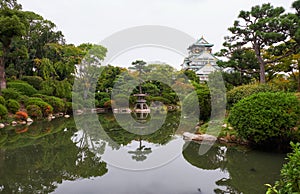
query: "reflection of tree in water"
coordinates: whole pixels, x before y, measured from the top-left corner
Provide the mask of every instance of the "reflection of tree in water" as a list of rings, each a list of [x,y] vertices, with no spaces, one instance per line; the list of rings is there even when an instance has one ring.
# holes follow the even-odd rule
[[[60,183],[64,180],[75,180],[81,178],[97,177],[101,176],[107,172],[106,163],[100,160],[101,158],[92,153],[87,147],[77,147],[76,144],[71,139],[76,129],[72,127],[74,124],[72,119],[65,123],[63,119],[60,124],[55,125],[55,129],[50,129],[53,133],[50,132],[47,136],[44,135],[39,138],[35,131],[36,138],[32,142],[32,134],[21,134],[22,138],[19,139],[24,145],[18,144],[17,148],[8,144],[1,148],[0,167],[0,191],[3,193],[46,193],[53,192]],[[34,131],[36,126],[34,126],[27,131]],[[26,141],[26,139],[30,139],[30,141]]]
[[[118,125],[117,121],[116,121],[112,115],[112,118],[111,116],[109,121],[105,118],[103,118],[108,116],[106,115],[99,115],[99,119],[101,123],[102,126],[109,137],[115,142],[120,145],[126,145],[130,144],[133,140],[139,141],[140,137],[143,140],[151,143],[163,145],[169,142],[173,137],[178,127],[180,118],[180,112],[175,112],[173,113],[168,113],[166,120],[162,126],[162,127],[150,134],[146,135],[140,135],[128,132]],[[135,129],[138,130],[148,130],[146,129]],[[131,126],[131,123],[128,123],[129,126]],[[154,119],[156,118],[151,118]]]
[[[249,151],[245,153],[240,152],[233,148],[227,150],[226,154],[227,162],[226,168],[230,175],[230,179],[224,179],[217,182],[218,185],[226,186],[226,190],[217,190],[216,193],[243,193],[247,194],[267,192],[266,191],[267,188],[263,184],[268,183],[274,184],[275,180],[279,179],[280,170],[283,164],[284,156],[280,154],[271,153],[255,151]]]
[[[213,146],[203,155],[198,155],[199,151],[200,145],[204,147],[207,146],[212,146],[210,145],[200,144],[196,142],[189,142],[188,146],[184,149],[182,155],[183,153],[184,158],[191,164],[199,168],[207,170],[214,170],[219,168],[224,171],[225,162],[226,164],[225,153],[226,153],[225,149],[222,148],[224,147],[217,146]]]
[[[229,173],[230,178],[223,178],[215,183],[224,188],[216,188],[214,193],[243,193],[248,194],[265,192],[266,188],[263,184],[267,183],[273,183],[278,178],[281,167],[283,163],[283,156],[279,154],[274,154],[252,151],[239,150],[240,147],[228,147],[217,145],[212,146],[210,150],[203,155],[198,155],[200,144],[199,143],[191,142],[183,151],[184,158],[191,164],[201,169],[210,170],[220,169]]]
[[[140,137],[139,142],[139,147],[134,151],[128,151],[129,154],[133,154],[132,159],[138,161],[143,161],[147,158],[146,155],[151,154],[149,153],[153,153],[152,152],[151,148],[147,148],[143,145],[142,144],[142,140]]]
[[[134,155],[131,158],[137,161],[142,161],[146,159],[148,154],[152,153],[151,148],[146,147],[142,145],[142,140],[147,142],[156,144],[163,145],[167,143],[172,140],[175,133],[178,127],[181,114],[178,112],[174,112],[172,113],[168,113],[166,119],[164,123],[161,127],[151,126],[152,129],[158,129],[149,134],[147,135],[141,135],[129,132],[122,128],[115,119],[113,115],[109,116],[108,114],[104,115],[99,115],[99,119],[104,130],[111,139],[119,146],[113,144],[114,148],[109,144],[113,148],[118,149],[122,146],[128,145],[134,141],[139,141],[140,145],[136,150],[127,152]],[[119,115],[119,119],[124,119],[120,121],[126,125],[127,123],[129,127],[134,127],[134,130],[144,130],[144,132],[149,129],[146,128],[138,127],[129,122],[128,121],[127,116],[131,116],[129,115],[123,117]],[[156,119],[160,119],[160,115],[156,115],[152,114],[151,119],[155,120]],[[153,125],[159,123],[154,121]]]

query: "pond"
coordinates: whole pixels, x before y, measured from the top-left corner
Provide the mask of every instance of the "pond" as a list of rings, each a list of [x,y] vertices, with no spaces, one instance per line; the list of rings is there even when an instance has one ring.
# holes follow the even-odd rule
[[[145,134],[125,130],[112,114],[106,114],[98,115],[98,126],[101,122],[101,132],[92,126],[96,125],[90,117],[84,116],[69,119],[59,118],[49,122],[36,122],[27,127],[20,127],[0,130],[0,193],[55,193],[59,194],[78,193],[139,194],[143,193],[152,194],[162,193],[166,194],[221,193],[264,193],[266,189],[264,183],[272,183],[279,178],[279,173],[286,155],[249,150],[245,147],[216,144],[212,145],[184,141],[181,135],[186,126],[185,122],[180,124],[180,113],[174,112],[166,115],[165,121],[157,131],[150,131],[141,127],[143,123],[139,126],[135,126],[135,130],[144,130]],[[200,153],[199,150],[207,148],[207,152]],[[77,122],[78,118],[82,120],[83,125]],[[153,119],[157,118],[151,114]],[[128,119],[124,116],[124,120]]]

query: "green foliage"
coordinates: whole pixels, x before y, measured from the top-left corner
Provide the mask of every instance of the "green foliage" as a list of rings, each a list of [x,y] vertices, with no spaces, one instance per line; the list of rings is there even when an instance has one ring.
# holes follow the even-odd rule
[[[0,104],[5,105],[5,100],[3,96],[0,96]]]
[[[12,99],[17,100],[21,97],[21,93],[12,88],[9,88],[1,90],[2,94],[2,95],[5,99],[6,100]]]
[[[171,103],[171,101],[163,97],[159,96],[155,97],[149,96],[147,99],[152,102],[157,101],[161,102],[166,105],[170,105]]]
[[[281,171],[281,177],[282,177],[279,183],[279,187],[281,187],[279,190],[280,193],[295,193],[300,192],[300,143],[291,143],[292,149],[293,147],[293,152],[289,154],[288,155],[288,163],[283,165],[283,167]]]
[[[185,113],[191,114],[195,113],[192,111],[196,111],[195,108],[199,105],[200,110],[200,114],[199,119],[205,121],[206,121],[210,118],[211,112],[211,100],[210,91],[207,85],[198,84],[196,90],[197,97],[194,97],[194,95],[188,95],[183,101],[184,106],[185,106],[188,111]]]
[[[254,94],[248,97],[243,99],[237,103],[233,106],[229,116],[228,121],[238,133],[242,137],[250,141],[259,144],[263,144],[269,141],[270,143],[279,141],[283,144],[289,141],[295,134],[292,129],[297,126],[298,121],[299,123],[300,111],[300,105],[297,99],[294,94],[280,92],[274,93],[267,92],[263,93]]]
[[[14,114],[20,109],[20,105],[18,101],[11,99],[9,99],[6,104],[6,106],[9,112]]]
[[[203,86],[203,88],[202,89],[198,89],[196,90],[198,98],[200,109],[200,120],[204,120],[205,121],[209,119],[211,114],[211,98],[209,88],[207,86]]]
[[[199,78],[195,72],[196,71],[190,70],[184,70],[184,75],[187,76],[188,79],[194,82],[199,84],[200,83],[200,79]]]
[[[20,79],[22,80],[33,86],[36,90],[41,90],[41,84],[43,81],[44,80],[40,77],[38,76],[24,76]]]
[[[55,113],[56,112],[64,112],[65,110],[65,104],[63,100],[57,97],[53,96],[48,96],[40,94],[38,94],[33,96],[40,98],[44,101],[51,105],[53,108]]]
[[[72,86],[67,80],[64,80],[60,81],[56,81],[55,84],[55,91],[54,96],[56,96],[62,98],[71,99]]]
[[[54,94],[55,88],[55,84],[53,80],[49,79],[46,80],[41,83],[41,89],[40,93],[43,94],[50,96],[53,96]]]
[[[37,90],[33,87],[27,83],[25,82],[8,82],[7,85],[8,88],[12,88],[24,95],[31,96],[32,96],[32,95],[37,93]]]
[[[54,96],[62,98],[71,99],[72,86],[71,85],[67,80],[60,81],[56,80],[48,79],[44,81],[43,81],[41,85],[42,90],[39,92],[42,94],[50,96]]]
[[[129,99],[126,95],[122,94],[118,94],[114,96],[113,95],[113,99],[118,107],[123,107],[129,104]]]
[[[242,99],[247,97],[253,94],[261,92],[277,92],[280,90],[276,88],[278,87],[274,87],[274,85],[264,84],[253,84],[249,85],[244,85],[236,87],[231,90],[227,92],[227,103],[229,108]]]
[[[296,143],[290,142],[293,152],[288,154],[288,158],[285,158],[289,161],[285,164],[284,164],[281,170],[281,178],[278,182],[277,180],[274,186],[272,186],[269,184],[265,184],[268,188],[268,192],[267,190],[266,194],[284,194],[288,193],[295,194],[300,192],[300,178],[299,180],[300,174],[300,143]]]
[[[0,119],[5,119],[7,117],[8,111],[6,107],[4,105],[0,104]]]
[[[28,114],[31,118],[40,119],[41,119],[43,115],[41,109],[38,105],[28,105],[26,108]]]
[[[72,102],[66,102],[65,105],[65,113],[68,114],[73,114],[73,111]]]
[[[100,101],[101,99],[106,98],[110,98],[110,95],[108,93],[104,92],[99,92],[95,93],[95,99]]]
[[[44,117],[45,117],[52,113],[53,111],[53,107],[49,104],[47,102],[43,101],[43,99],[35,97],[31,97],[31,99],[30,97],[26,103],[26,106],[33,105],[37,105],[41,110]]]
[[[99,103],[99,107],[105,107],[105,103],[111,100],[109,99],[111,98],[104,98],[100,100]]]

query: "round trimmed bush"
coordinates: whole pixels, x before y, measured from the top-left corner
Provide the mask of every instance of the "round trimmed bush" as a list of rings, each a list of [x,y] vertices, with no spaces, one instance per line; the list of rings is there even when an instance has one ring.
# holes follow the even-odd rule
[[[36,97],[40,98],[44,101],[51,105],[53,108],[55,113],[56,112],[64,112],[65,110],[65,104],[63,100],[57,97],[44,95],[40,94],[37,94],[33,96]]]
[[[230,108],[236,103],[242,99],[247,97],[253,94],[261,92],[279,92],[280,90],[272,85],[268,84],[253,84],[251,85],[244,85],[236,87],[231,90],[227,92],[227,100],[228,108]]]
[[[4,119],[7,118],[8,112],[7,108],[3,105],[1,103],[0,105],[0,119]]]
[[[43,81],[43,79],[41,77],[37,76],[23,76],[21,79],[34,87],[35,89],[40,90],[41,90],[41,84]]]
[[[266,142],[280,141],[282,143],[288,143],[293,136],[297,131],[292,129],[297,126],[300,116],[300,104],[295,95],[288,93],[279,92],[275,93],[268,92],[255,94],[243,99],[234,105],[231,110],[229,116],[228,121],[237,131],[240,136],[250,141],[258,144],[262,144]]]
[[[44,101],[40,98],[35,97],[31,97],[26,103],[26,106],[33,105],[37,105],[41,109],[43,116],[47,116],[53,112],[53,107],[51,105]]]
[[[26,108],[28,115],[32,118],[38,119],[42,118],[43,115],[40,107],[36,105],[28,105]]]
[[[8,82],[7,85],[8,88],[12,88],[24,95],[31,96],[32,96],[32,95],[37,93],[37,90],[32,86],[25,82]]]
[[[3,96],[0,96],[0,104],[4,105],[5,104],[5,100]]]
[[[171,101],[163,97],[159,96],[153,97],[151,96],[147,98],[149,101],[157,101],[162,102],[162,103],[167,105],[171,104]]]
[[[12,88],[7,88],[2,90],[1,91],[2,95],[5,99],[6,100],[12,99],[17,100],[20,98],[21,94],[21,93]]]
[[[20,109],[20,105],[18,101],[11,99],[9,99],[6,104],[6,106],[9,112],[14,114],[15,113]]]

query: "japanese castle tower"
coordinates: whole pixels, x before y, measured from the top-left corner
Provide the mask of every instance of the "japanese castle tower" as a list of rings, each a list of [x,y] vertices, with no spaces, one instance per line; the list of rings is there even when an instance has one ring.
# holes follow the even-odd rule
[[[201,82],[209,80],[208,79],[208,75],[212,72],[221,69],[217,66],[216,62],[219,60],[212,54],[212,47],[215,45],[208,43],[203,37],[189,47],[188,46],[189,56],[185,58],[183,63],[182,65],[182,69],[187,70],[193,70],[198,76]]]

